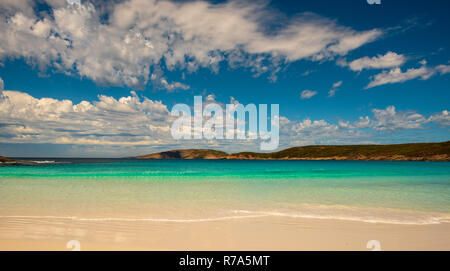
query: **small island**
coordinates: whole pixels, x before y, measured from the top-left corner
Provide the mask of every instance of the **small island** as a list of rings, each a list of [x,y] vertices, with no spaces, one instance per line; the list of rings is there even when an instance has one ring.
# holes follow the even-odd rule
[[[450,161],[450,141],[439,143],[418,143],[400,144],[378,145],[323,145],[313,146],[295,147],[276,152],[268,153],[242,152],[229,154],[221,151],[206,149],[186,149],[174,150],[144,155],[136,157],[138,159],[215,159],[244,160],[355,160],[378,161]]]

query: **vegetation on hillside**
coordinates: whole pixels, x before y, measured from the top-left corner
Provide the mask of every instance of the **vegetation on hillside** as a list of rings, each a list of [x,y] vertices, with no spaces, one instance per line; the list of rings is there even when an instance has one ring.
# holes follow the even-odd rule
[[[137,157],[140,159],[254,159],[319,160],[419,160],[442,161],[450,161],[450,141],[441,143],[418,143],[402,144],[380,145],[327,145],[313,146],[295,147],[276,152],[268,153],[242,152],[230,154],[220,151],[205,149],[197,149],[177,150],[151,154]]]
[[[403,144],[381,145],[332,145],[310,146],[289,148],[278,152],[268,153],[264,153],[244,152],[232,154],[232,156],[239,157],[253,158],[272,159],[303,158],[319,158],[344,157],[348,159],[356,159],[365,158],[369,159],[379,157],[393,157],[418,158],[438,156],[450,156],[450,141],[446,142],[440,143],[417,143]]]
[[[215,150],[205,149],[186,149],[184,150],[176,150],[157,153],[146,155],[136,157],[142,159],[225,159],[229,155],[225,152]]]

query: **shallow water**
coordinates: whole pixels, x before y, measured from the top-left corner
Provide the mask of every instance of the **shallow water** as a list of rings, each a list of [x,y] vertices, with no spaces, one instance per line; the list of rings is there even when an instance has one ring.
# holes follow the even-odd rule
[[[217,221],[229,219],[244,219],[249,217],[280,216],[305,218],[336,219],[377,223],[414,224],[434,224],[448,222],[450,217],[450,168],[447,162],[312,161],[250,161],[228,160],[151,160],[89,159],[47,159],[33,159],[47,162],[34,166],[20,166],[0,167],[0,216],[4,218],[49,218],[84,221],[145,221],[178,222]]]

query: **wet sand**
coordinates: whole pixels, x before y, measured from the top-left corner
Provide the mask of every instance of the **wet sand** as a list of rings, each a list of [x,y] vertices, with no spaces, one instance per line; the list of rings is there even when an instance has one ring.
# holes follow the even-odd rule
[[[2,217],[0,221],[0,250],[72,250],[66,246],[69,240],[79,240],[81,250],[363,250],[370,250],[367,246],[367,241],[376,240],[380,242],[381,250],[450,250],[450,223],[446,223],[426,225],[403,225],[346,221],[327,219],[314,219],[279,217],[264,217],[233,219],[218,221],[188,222],[121,221],[82,221],[65,218],[8,218]]]

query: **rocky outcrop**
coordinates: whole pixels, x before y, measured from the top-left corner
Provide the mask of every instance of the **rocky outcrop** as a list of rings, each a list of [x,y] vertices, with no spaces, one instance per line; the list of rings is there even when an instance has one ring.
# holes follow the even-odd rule
[[[30,161],[15,160],[13,159],[1,156],[0,157],[0,166],[4,166],[19,165],[33,165],[37,164],[37,163]]]

